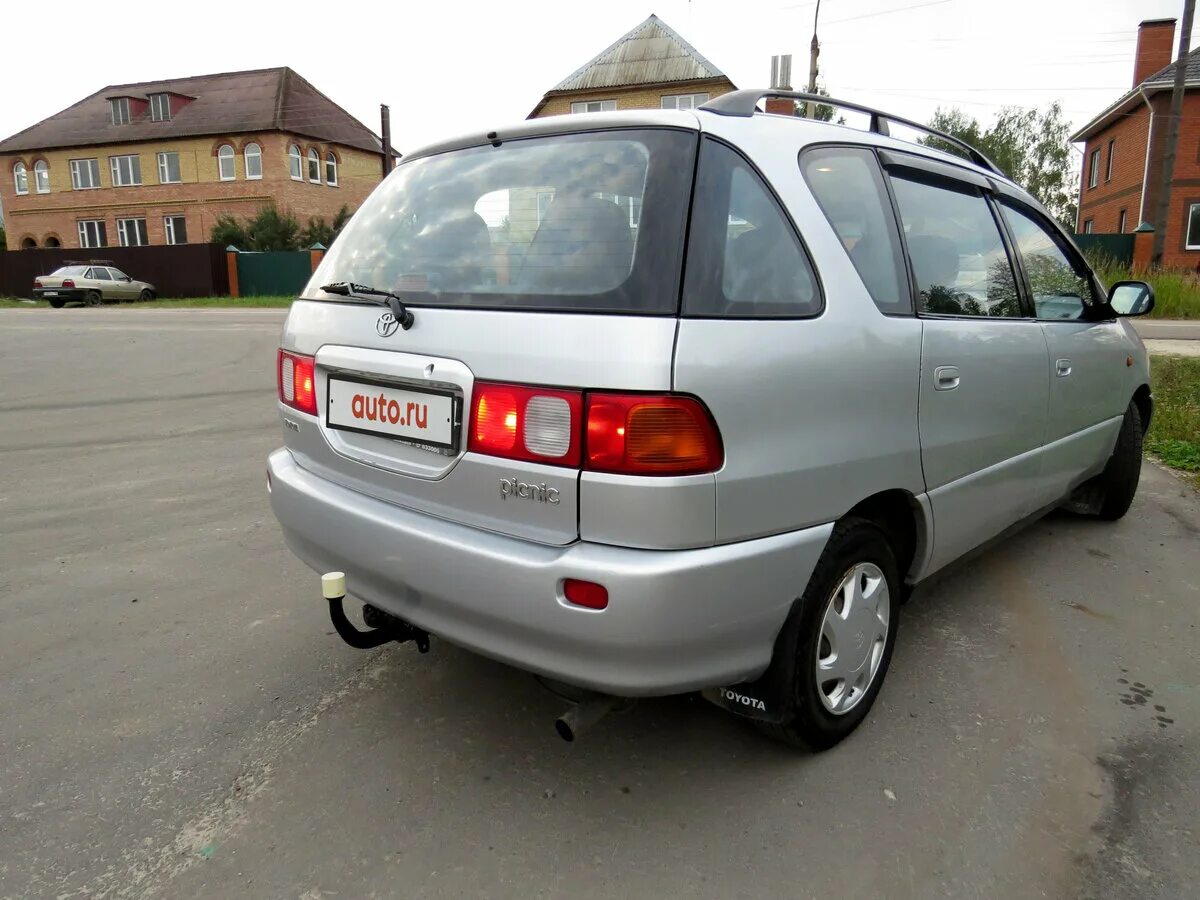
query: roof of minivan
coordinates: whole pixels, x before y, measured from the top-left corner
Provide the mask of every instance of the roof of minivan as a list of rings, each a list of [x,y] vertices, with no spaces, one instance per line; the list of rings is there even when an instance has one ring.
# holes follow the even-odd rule
[[[929,146],[845,125],[774,114],[756,113],[751,117],[723,116],[700,108],[693,111],[661,110],[622,110],[581,114],[566,114],[516,122],[490,130],[468,133],[423,147],[408,155],[401,164],[419,158],[453,150],[536,136],[641,127],[687,129],[728,135],[746,127],[791,130],[791,134],[801,136],[796,149],[815,143],[855,143],[915,154],[964,169],[978,176],[1003,185],[1032,201],[1027,192],[1009,179],[966,159]]]

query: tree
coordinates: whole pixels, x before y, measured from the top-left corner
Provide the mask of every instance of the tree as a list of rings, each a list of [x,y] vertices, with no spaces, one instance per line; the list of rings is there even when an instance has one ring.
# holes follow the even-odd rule
[[[6,231],[4,225],[0,222],[0,251],[3,251],[6,246]]]
[[[278,210],[274,204],[270,202],[263,205],[253,217],[241,223],[229,214],[219,216],[212,230],[210,241],[225,246],[233,245],[240,250],[263,251],[296,250],[301,245],[301,231],[299,223],[290,212]]]
[[[300,234],[300,243],[302,247],[310,247],[317,243],[330,247],[352,214],[347,205],[343,205],[334,217],[332,224],[326,222],[325,217],[310,217],[307,224]]]
[[[835,107],[823,104],[818,104],[813,111],[812,118],[817,121],[828,122],[834,121]],[[831,96],[823,82],[818,81],[815,90],[816,94],[827,97]],[[799,118],[807,118],[806,112],[807,106],[804,102],[799,102],[795,114]],[[845,124],[845,118],[840,116],[835,124]]]
[[[1011,106],[1002,108],[993,124],[986,129],[975,119],[957,108],[938,109],[929,123],[931,127],[964,141],[983,152],[1007,174],[1039,200],[1067,229],[1074,231],[1077,208],[1075,186],[1077,180],[1069,141],[1070,127],[1063,117],[1060,104],[1056,101],[1044,110]],[[925,143],[958,153],[958,149],[931,137]]]

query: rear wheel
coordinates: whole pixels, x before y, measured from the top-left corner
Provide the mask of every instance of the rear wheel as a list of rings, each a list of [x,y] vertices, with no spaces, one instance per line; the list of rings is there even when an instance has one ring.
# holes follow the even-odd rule
[[[85,296],[85,305],[98,307],[102,305],[102,296],[99,291],[88,291]]]
[[[48,302],[51,307],[57,309],[61,309],[64,305],[65,301],[61,299],[49,299]]]
[[[152,290],[144,289],[140,292],[139,299],[143,301],[150,301],[156,298]]]
[[[798,605],[786,625],[784,639],[779,646],[794,654],[791,690],[793,711],[783,723],[759,723],[763,732],[792,745],[813,750],[827,749],[846,737],[863,721],[880,690],[895,644],[901,589],[897,563],[883,530],[870,521],[849,518],[837,524]]]

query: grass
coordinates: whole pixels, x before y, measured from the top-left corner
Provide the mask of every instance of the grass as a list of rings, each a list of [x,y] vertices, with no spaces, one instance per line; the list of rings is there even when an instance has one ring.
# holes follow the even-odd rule
[[[1146,449],[1154,454],[1167,466],[1188,473],[1193,484],[1200,488],[1200,358],[1185,357],[1153,356],[1151,360],[1152,378],[1155,406],[1151,427],[1146,442]]]
[[[144,302],[121,303],[109,302],[105,304],[105,308],[139,309],[159,308],[286,308],[290,306],[294,298],[290,296],[273,296],[227,297],[160,299]],[[9,298],[0,298],[0,308],[50,309],[47,301],[28,301]]]
[[[1155,291],[1155,308],[1150,314],[1150,318],[1181,319],[1200,319],[1200,274],[1186,270],[1174,270],[1164,269],[1146,273],[1133,274],[1127,266],[1115,263],[1111,258],[1102,257],[1090,259],[1098,275],[1107,287],[1121,280],[1137,280],[1148,281]]]

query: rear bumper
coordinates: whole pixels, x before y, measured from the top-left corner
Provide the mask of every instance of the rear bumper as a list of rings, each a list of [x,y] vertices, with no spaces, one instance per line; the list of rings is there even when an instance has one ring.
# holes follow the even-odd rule
[[[695,550],[647,551],[582,542],[563,547],[538,544],[449,522],[373,499],[316,476],[300,467],[286,448],[270,454],[271,504],[290,550],[316,571],[345,571],[349,593],[460,646],[520,668],[586,688],[624,696],[671,694],[755,678],[769,665],[775,638],[796,597],[802,593],[833,526],[825,525],[761,539]],[[604,611],[581,610],[562,599],[562,581],[568,577],[594,581],[607,587],[610,603]],[[315,582],[311,589],[314,606],[320,601]]]
[[[87,291],[80,289],[42,288],[34,288],[32,292],[34,299],[59,299],[76,301],[85,299]]]

